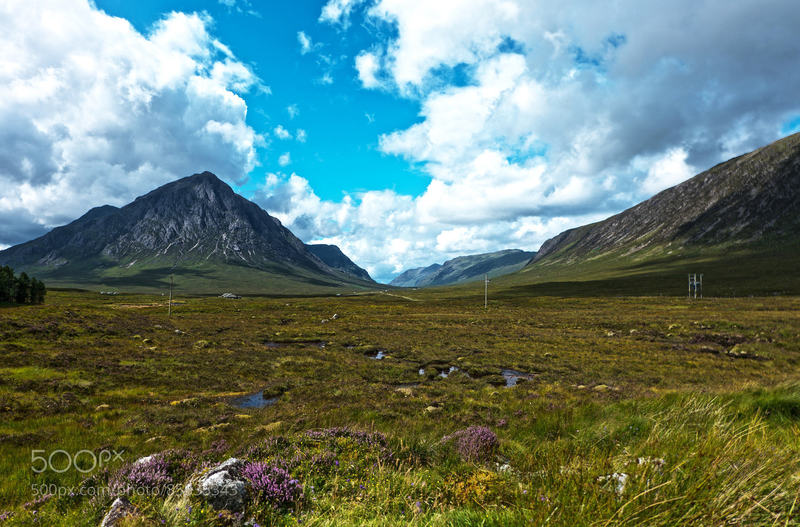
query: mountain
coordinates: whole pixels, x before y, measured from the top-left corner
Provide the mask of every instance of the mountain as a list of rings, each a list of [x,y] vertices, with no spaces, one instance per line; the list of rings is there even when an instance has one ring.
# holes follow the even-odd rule
[[[327,244],[306,244],[306,249],[330,267],[357,278],[363,280],[372,282],[373,281],[368,272],[364,269],[358,266],[343,253],[338,246]]]
[[[489,253],[457,257],[447,261],[443,265],[436,264],[426,267],[407,270],[391,281],[390,285],[405,287],[419,287],[463,283],[481,279],[486,275],[493,277],[515,272],[523,267],[534,257],[536,253],[513,249]]]
[[[91,285],[140,289],[165,286],[170,275],[175,275],[177,286],[195,292],[216,293],[225,290],[274,293],[315,291],[354,285],[363,286],[367,283],[326,264],[277,220],[255,204],[237,194],[226,184],[208,171],[166,184],[120,208],[106,206],[94,208],[70,224],[57,228],[37,239],[0,251],[0,262],[21,270],[29,270],[40,276],[50,285]]]
[[[443,265],[435,263],[427,267],[419,267],[406,270],[393,279],[389,284],[398,287],[412,287],[416,286],[427,277],[432,276]]]
[[[800,134],[794,134],[762,148],[720,164],[629,209],[602,221],[566,231],[545,242],[533,260],[514,281],[521,282],[609,280],[635,282],[638,293],[680,292],[686,289],[686,272],[703,272],[718,294],[781,292],[800,287],[794,280],[800,250]],[[634,291],[620,286],[619,292]]]

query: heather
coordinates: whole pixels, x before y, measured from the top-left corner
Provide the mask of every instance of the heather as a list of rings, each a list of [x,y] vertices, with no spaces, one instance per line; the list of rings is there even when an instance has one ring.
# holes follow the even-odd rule
[[[302,486],[299,481],[293,478],[285,468],[273,466],[263,462],[247,463],[242,471],[243,475],[249,482],[256,499],[276,508],[284,508],[292,506],[302,499],[303,491]]]
[[[116,497],[126,496],[135,510],[126,525],[217,526],[264,525],[794,525],[797,508],[796,430],[800,422],[800,300],[788,297],[687,300],[678,298],[585,298],[529,297],[513,291],[483,309],[481,296],[434,290],[402,293],[414,301],[382,294],[320,298],[180,298],[170,318],[160,297],[50,291],[44,304],[0,309],[0,525],[98,526]],[[217,510],[198,491],[200,481],[229,459],[239,460],[229,476],[244,482],[246,495],[241,511]],[[68,470],[33,473],[30,450],[84,452]],[[238,408],[231,401],[261,391],[276,401],[261,408]],[[92,468],[92,456],[105,451],[122,453]],[[526,378],[507,388],[506,371]],[[63,453],[52,458],[57,469],[66,465]],[[385,350],[382,360],[373,360],[376,349]]]
[[[496,452],[498,447],[498,439],[495,433],[485,426],[471,426],[465,429],[457,431],[443,438],[443,442],[452,442],[457,452],[464,460],[478,462],[485,462],[490,460]]]

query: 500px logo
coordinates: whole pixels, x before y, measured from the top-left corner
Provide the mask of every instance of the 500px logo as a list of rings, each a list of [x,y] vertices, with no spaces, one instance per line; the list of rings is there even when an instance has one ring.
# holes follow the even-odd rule
[[[122,455],[125,451],[107,450],[102,450],[97,453],[89,450],[81,450],[73,454],[64,450],[59,449],[48,453],[46,450],[31,450],[31,468],[33,472],[40,473],[50,470],[57,473],[63,473],[73,468],[79,472],[84,473],[88,473],[113,461],[118,460],[123,461]],[[79,465],[79,461],[86,462]],[[86,469],[87,464],[91,465]]]

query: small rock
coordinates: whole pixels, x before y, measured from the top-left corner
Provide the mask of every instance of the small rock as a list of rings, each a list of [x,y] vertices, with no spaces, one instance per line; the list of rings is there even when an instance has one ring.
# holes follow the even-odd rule
[[[330,321],[327,319],[323,319],[319,322],[322,324],[324,324],[328,322]]]
[[[134,465],[139,465],[147,463],[151,461],[154,457],[154,455],[150,455],[137,459],[134,463]]]
[[[116,527],[120,525],[122,520],[125,516],[132,515],[135,511],[133,506],[126,497],[119,497],[112,503],[111,507],[103,519],[99,527]]]
[[[175,329],[174,332],[176,334],[180,335],[184,335],[185,333],[185,332],[179,329]]]
[[[613,337],[617,334],[616,333],[612,331],[608,331],[606,334],[607,337]]]
[[[425,408],[425,413],[434,413],[438,412],[442,410],[442,407],[434,406],[432,405]]]
[[[402,394],[406,397],[410,397],[413,393],[412,389],[409,387],[400,387],[396,389],[396,391]]]
[[[600,384],[593,387],[593,391],[598,392],[605,392],[609,390],[610,389],[608,385],[602,384]]]
[[[247,492],[245,480],[241,479],[240,471],[245,462],[235,458],[229,459],[213,468],[199,481],[199,493],[217,510],[224,509],[234,511],[240,511],[243,507]]]
[[[631,329],[629,332],[630,335],[634,335],[639,333],[639,331],[635,329]]]
[[[629,476],[625,473],[614,473],[610,475],[602,476],[598,477],[597,481],[602,482],[612,481],[615,485],[615,492],[620,496],[624,491],[626,486],[627,480]]]
[[[110,409],[111,408],[110,405],[106,404],[99,404],[95,409],[96,413],[97,412]]]
[[[339,315],[335,313],[331,317],[332,320],[335,320],[339,318]]]
[[[196,349],[203,349],[209,347],[210,343],[206,340],[197,340],[199,341],[195,342],[193,347]]]

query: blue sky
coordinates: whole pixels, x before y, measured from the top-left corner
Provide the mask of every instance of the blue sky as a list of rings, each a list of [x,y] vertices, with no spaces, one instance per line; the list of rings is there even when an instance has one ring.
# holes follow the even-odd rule
[[[272,134],[270,148],[259,151],[260,167],[254,171],[248,184],[235,186],[238,191],[250,196],[267,172],[292,171],[305,175],[322,199],[340,199],[344,193],[390,188],[402,193],[420,194],[425,189],[428,179],[422,172],[400,159],[380,153],[377,148],[378,135],[413,123],[419,110],[419,101],[395,97],[387,93],[361,89],[353,63],[354,56],[371,42],[371,35],[360,25],[353,25],[346,35],[332,25],[317,23],[324,2],[309,1],[289,2],[272,1],[228,6],[218,1],[100,0],[95,5],[111,15],[126,18],[142,33],[147,33],[155,23],[170,11],[207,13],[213,20],[211,29],[216,37],[230,47],[238,59],[252,66],[255,72],[270,89],[270,93],[254,93],[248,97],[248,123],[257,130],[267,132],[281,125],[294,137],[298,128],[307,131],[306,143],[280,139]],[[298,35],[301,31],[313,41],[313,50],[302,55]],[[279,156],[288,152],[292,163],[285,167],[279,165]],[[297,115],[291,119],[288,109],[291,105],[297,108]]]
[[[800,130],[799,11],[794,0],[675,0],[669,3],[519,0],[339,0],[292,2],[241,0],[171,1],[5,0],[0,11],[0,248],[24,242],[103,204],[122,205],[162,184],[209,169],[267,210],[306,242],[334,243],[378,280],[387,280],[404,270],[462,255],[512,248],[534,250],[558,232],[614,214],[713,165]]]

